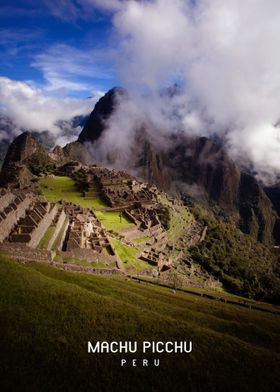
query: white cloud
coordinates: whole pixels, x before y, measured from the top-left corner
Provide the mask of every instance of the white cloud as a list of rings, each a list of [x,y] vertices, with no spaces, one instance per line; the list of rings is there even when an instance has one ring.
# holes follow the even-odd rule
[[[61,99],[48,96],[43,90],[30,85],[26,82],[14,81],[8,78],[0,77],[0,100],[5,104],[1,104],[0,113],[12,119],[17,127],[14,134],[9,136],[15,136],[21,128],[28,130],[35,130],[39,132],[48,131],[52,132],[57,139],[61,137],[62,129],[56,123],[62,120],[68,121],[75,116],[88,114],[92,109],[96,101],[100,95],[95,98],[83,100],[81,99],[65,98]]]
[[[119,0],[44,0],[43,4],[44,4],[48,11],[51,15],[60,19],[64,21],[76,24],[80,20],[87,20],[94,17],[94,13],[95,9],[101,9],[105,11],[113,12],[121,9],[125,1]]]
[[[72,22],[77,20],[78,18],[79,20],[79,9],[77,3],[78,2],[66,0],[43,0],[43,2],[47,8],[50,14],[63,20]]]
[[[228,146],[232,155],[240,159],[244,156],[252,161],[259,173],[272,175],[280,172],[280,143],[278,130],[272,125],[280,120],[280,53],[278,49],[280,45],[280,2],[276,0],[265,1],[261,0],[197,0],[194,5],[192,1],[176,0],[132,1],[118,2],[114,15],[114,25],[119,35],[120,41],[119,70],[124,84],[129,90],[141,112],[157,125],[163,124],[162,128],[171,131],[179,126],[187,132],[194,133],[227,135]],[[183,92],[176,110],[176,99],[166,108],[166,102],[158,92],[162,87],[179,80],[183,85]],[[131,112],[132,121],[136,113]],[[178,116],[183,120],[179,125]],[[140,98],[144,91],[145,99]],[[147,99],[147,90],[151,98]]]
[[[114,71],[108,64],[107,54],[104,51],[87,49],[82,50],[63,44],[57,44],[52,46],[42,53],[36,55],[32,64],[32,66],[40,70],[43,74],[46,84],[44,87],[45,90],[56,92],[71,91],[92,91],[92,80],[108,80],[112,79]]]

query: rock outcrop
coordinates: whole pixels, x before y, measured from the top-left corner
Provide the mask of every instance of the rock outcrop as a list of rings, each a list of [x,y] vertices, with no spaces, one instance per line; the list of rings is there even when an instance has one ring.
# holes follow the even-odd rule
[[[110,116],[113,113],[114,109],[117,104],[117,99],[119,95],[121,96],[126,95],[126,92],[123,88],[115,87],[108,92],[98,101],[96,105],[78,138],[78,142],[82,143],[89,142],[93,142],[99,138],[104,130],[106,126],[105,122]]]
[[[30,132],[24,132],[16,138],[14,140],[9,147],[0,174],[0,186],[5,186],[8,184],[13,184],[20,188],[22,188],[30,184],[33,174],[38,174],[46,169],[50,169],[54,166],[54,162],[45,149],[38,142]]]
[[[73,161],[78,161],[84,164],[88,164],[92,162],[94,160],[93,159],[86,146],[86,145],[83,144],[77,141],[78,142],[73,142],[68,144],[63,148],[64,156],[66,161],[72,160]]]
[[[24,132],[16,138],[14,140],[9,147],[3,163],[2,170],[16,163],[22,163],[29,157],[33,154],[41,150],[43,148],[35,139],[30,132]]]

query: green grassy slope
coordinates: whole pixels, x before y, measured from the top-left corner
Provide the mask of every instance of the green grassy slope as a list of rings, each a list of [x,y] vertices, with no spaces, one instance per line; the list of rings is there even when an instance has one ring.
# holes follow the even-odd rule
[[[0,323],[1,333],[0,370],[1,390],[20,391],[147,391],[243,391],[280,390],[279,368],[280,358],[279,317],[212,301],[182,293],[174,295],[171,290],[128,281],[120,277],[100,277],[62,272],[43,264],[19,265],[2,258],[0,265]],[[139,340],[193,340],[193,350],[192,354],[154,354],[150,358],[160,358],[160,367],[131,367],[121,368],[119,355],[104,355],[87,354],[87,340],[94,342],[98,340]],[[121,355],[127,359],[144,356],[140,353],[136,355]]]
[[[81,193],[77,188],[74,180],[68,177],[58,176],[47,176],[39,180],[39,186],[41,191],[47,200],[55,202],[62,200],[68,201],[86,208],[103,208],[108,206],[100,199],[98,198],[86,200]]]
[[[175,245],[178,240],[185,231],[188,226],[194,221],[194,218],[187,207],[179,205],[174,205],[170,202],[166,196],[162,195],[158,198],[162,205],[169,209],[169,219],[170,219],[169,223],[168,236],[170,241]]]
[[[138,271],[139,271],[147,269],[151,269],[152,267],[150,264],[138,258],[137,255],[139,252],[139,250],[121,242],[121,241],[114,239],[112,239],[113,244],[120,258],[126,267],[133,266],[137,272]]]
[[[200,221],[205,221],[208,227],[206,239],[189,250],[190,256],[212,274],[221,280],[227,289],[236,294],[259,300],[280,304],[280,283],[279,262],[277,262],[277,254],[273,252],[271,247],[268,247],[258,242],[252,237],[243,233],[231,224],[227,224],[217,220],[205,211],[196,211]]]

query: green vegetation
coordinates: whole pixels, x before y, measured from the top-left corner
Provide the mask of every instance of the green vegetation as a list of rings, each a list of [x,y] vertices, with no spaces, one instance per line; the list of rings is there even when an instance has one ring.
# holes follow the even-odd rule
[[[134,266],[136,270],[140,271],[144,269],[146,269],[153,268],[148,263],[142,260],[138,259],[137,254],[139,251],[138,249],[130,246],[121,242],[121,241],[112,238],[112,242],[121,260],[122,260],[126,267],[133,266]]]
[[[38,247],[38,248],[42,249],[46,249],[49,243],[49,242],[53,235],[55,230],[55,226],[50,226],[46,231],[43,237],[40,241]]]
[[[171,242],[175,245],[178,240],[193,220],[193,216],[190,212],[187,207],[176,204],[173,206],[166,196],[161,195],[159,199],[163,206],[169,210],[168,236]]]
[[[60,231],[59,232],[53,244],[52,248],[53,250],[57,249],[60,245],[65,231],[66,229],[66,227],[68,223],[68,219],[65,219],[65,220]]]
[[[117,231],[126,228],[135,226],[134,223],[129,220],[128,219],[124,214],[121,214],[121,218],[119,212],[104,211],[95,211],[96,216],[101,222],[107,230],[115,230]]]
[[[57,202],[63,199],[64,200],[75,204],[80,205],[85,208],[102,208],[107,207],[102,200],[98,198],[88,200],[84,198],[82,193],[78,190],[74,180],[68,177],[56,176],[48,176],[39,180],[40,189],[44,196],[50,201]]]
[[[42,147],[40,147],[39,151],[34,153],[30,156],[27,158],[25,162],[29,170],[35,175],[52,173],[56,169],[56,165],[55,163],[48,155]]]
[[[201,222],[203,219],[208,228],[206,239],[201,243],[190,249],[190,254],[194,260],[198,262],[207,270],[222,281],[226,288],[239,295],[243,295],[260,300],[278,303],[280,302],[280,272],[277,268],[277,259],[270,249],[257,241],[252,237],[243,233],[232,225],[219,222],[209,214],[201,210],[197,210]]]
[[[143,236],[145,237],[141,237],[135,238],[134,237],[133,242],[138,243],[143,243],[148,241],[151,240],[151,237],[147,236]]]
[[[44,264],[21,265],[2,259],[0,265],[0,332],[1,389],[19,391],[133,391],[225,391],[278,391],[280,387],[279,367],[280,363],[279,316],[229,305],[182,293],[173,294],[171,290],[126,280],[121,277],[103,277],[63,272]],[[153,341],[193,341],[193,350],[191,354],[142,354],[140,346],[143,340]],[[139,341],[139,350],[138,354],[87,354],[87,343],[89,339],[93,344],[97,341]],[[130,361],[134,358],[160,359],[160,367],[132,367],[131,363],[124,368],[119,367],[121,357]]]

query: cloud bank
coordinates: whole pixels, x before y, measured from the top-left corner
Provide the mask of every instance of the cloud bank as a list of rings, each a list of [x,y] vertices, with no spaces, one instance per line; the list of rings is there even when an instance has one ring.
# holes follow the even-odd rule
[[[68,121],[75,116],[86,115],[90,112],[98,97],[85,100],[70,98],[57,98],[46,95],[45,91],[37,87],[31,85],[25,82],[14,81],[0,76],[0,101],[4,103],[0,105],[0,115],[4,118],[12,119],[13,123],[13,127],[8,124],[9,120],[6,121],[8,132],[1,129],[2,138],[12,139],[24,130],[35,130],[38,132],[48,131],[52,133],[60,144],[64,144],[68,142],[80,132],[81,128],[71,129],[71,124],[69,121],[69,139],[65,135],[65,124],[64,129],[60,126],[61,121]],[[3,120],[0,124],[5,128]]]
[[[129,128],[143,116],[155,124],[157,128],[170,132],[180,129],[190,134],[217,135],[223,137],[230,152],[233,157],[253,162],[255,170],[267,181],[273,179],[280,171],[280,131],[277,125],[280,118],[280,54],[278,50],[280,43],[280,4],[278,0],[247,0],[200,0],[194,1],[174,0],[132,1],[118,1],[111,10],[114,14],[113,21],[120,42],[118,66],[121,80],[133,98],[134,104],[125,108],[119,105],[119,109],[126,118],[125,123],[119,114],[115,115],[110,124],[104,141],[110,149],[110,140],[118,140],[118,128],[120,136],[129,134]],[[159,90],[177,81],[182,87],[181,94],[168,105]],[[93,1],[97,6],[99,1]]]

